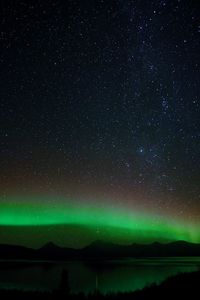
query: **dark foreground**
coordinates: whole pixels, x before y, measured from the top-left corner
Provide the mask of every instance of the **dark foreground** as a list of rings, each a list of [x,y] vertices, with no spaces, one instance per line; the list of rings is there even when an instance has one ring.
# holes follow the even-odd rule
[[[60,288],[51,292],[41,292],[33,291],[31,292],[15,290],[0,290],[0,299],[38,299],[36,300],[45,299],[49,300],[68,299],[76,300],[80,299],[87,300],[94,299],[98,299],[102,300],[107,299],[112,299],[116,300],[121,299],[170,299],[174,297],[178,297],[178,299],[198,299],[200,292],[200,271],[197,272],[182,274],[168,279],[159,286],[155,285],[144,289],[140,291],[123,293],[112,294],[102,295],[97,291],[94,293],[87,296],[81,293],[76,295],[75,294],[71,294],[65,277],[66,273],[63,273],[63,277],[61,281]]]

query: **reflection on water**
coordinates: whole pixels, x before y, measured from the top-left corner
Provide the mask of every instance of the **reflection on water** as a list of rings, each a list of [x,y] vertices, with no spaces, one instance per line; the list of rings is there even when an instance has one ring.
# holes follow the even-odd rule
[[[168,258],[154,259],[127,259],[118,261],[74,262],[76,261],[62,263],[32,262],[0,262],[0,288],[14,288],[30,290],[50,290],[55,289],[59,286],[62,270],[67,268],[69,276],[69,284],[71,291],[75,293],[79,292],[83,292],[87,293],[92,292],[97,289],[103,293],[125,291],[132,291],[143,288],[154,283],[158,284],[170,276],[183,272],[191,272],[197,270],[200,263],[200,258]]]

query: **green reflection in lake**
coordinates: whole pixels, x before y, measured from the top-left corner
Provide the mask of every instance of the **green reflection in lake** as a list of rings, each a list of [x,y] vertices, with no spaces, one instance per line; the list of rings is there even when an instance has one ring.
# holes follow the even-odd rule
[[[61,273],[63,269],[67,269],[69,274],[69,284],[72,292],[75,293],[82,292],[87,293],[92,292],[97,288],[101,293],[134,291],[138,289],[141,289],[154,283],[159,284],[167,278],[184,272],[189,272],[196,271],[200,263],[200,258],[168,258],[156,259],[136,259],[115,261],[81,262],[51,263],[42,262],[38,263],[34,262],[18,262],[12,263],[4,262],[0,262],[0,288],[15,288],[29,290],[47,290],[56,289],[59,285],[61,277]]]

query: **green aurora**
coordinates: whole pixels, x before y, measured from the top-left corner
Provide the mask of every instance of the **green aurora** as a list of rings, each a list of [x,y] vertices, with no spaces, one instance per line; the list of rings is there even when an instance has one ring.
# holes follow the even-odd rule
[[[146,243],[156,241],[166,241],[183,240],[196,243],[200,241],[200,231],[198,226],[189,224],[186,222],[177,221],[151,214],[131,211],[130,209],[120,209],[116,207],[103,207],[99,205],[86,204],[84,201],[78,203],[68,199],[64,199],[52,201],[48,201],[44,198],[25,197],[12,197],[8,199],[0,199],[0,241],[3,242],[28,245],[37,247],[51,240],[61,245],[67,246],[80,247],[85,245],[96,239],[102,239],[118,243],[131,243],[135,242]]]

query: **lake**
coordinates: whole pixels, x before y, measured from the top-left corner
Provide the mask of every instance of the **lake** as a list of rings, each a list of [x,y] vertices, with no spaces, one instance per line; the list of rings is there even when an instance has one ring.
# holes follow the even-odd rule
[[[141,289],[154,283],[159,284],[169,277],[180,273],[197,271],[200,265],[200,257],[196,258],[158,258],[136,259],[111,260],[103,261],[92,261],[44,262],[16,261],[14,262],[0,261],[0,288],[31,290],[50,290],[58,288],[61,280],[61,274],[65,268],[68,272],[68,280],[71,292],[75,293],[80,292],[88,293],[93,292],[98,289],[101,293],[134,291],[138,289]]]

